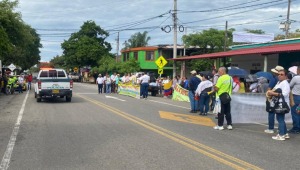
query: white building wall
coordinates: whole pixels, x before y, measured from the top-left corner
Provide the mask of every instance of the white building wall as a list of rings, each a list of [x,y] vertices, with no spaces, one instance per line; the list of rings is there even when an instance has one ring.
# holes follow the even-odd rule
[[[231,62],[232,66],[235,66],[246,70],[250,72],[250,70],[259,70],[263,71],[264,67],[264,56],[260,55],[245,55],[241,56],[237,56],[231,57]],[[267,66],[267,70],[268,72],[277,65],[278,65],[278,54],[271,54],[273,55],[268,55]]]

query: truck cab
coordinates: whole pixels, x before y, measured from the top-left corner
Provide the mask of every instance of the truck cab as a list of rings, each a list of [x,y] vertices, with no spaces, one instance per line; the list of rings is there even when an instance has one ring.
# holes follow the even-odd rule
[[[37,102],[42,102],[40,101],[44,98],[54,98],[58,97],[63,98],[65,97],[67,102],[71,102],[73,85],[73,80],[69,78],[64,69],[48,68],[46,69],[41,69],[38,74],[35,86],[35,97],[37,100]]]

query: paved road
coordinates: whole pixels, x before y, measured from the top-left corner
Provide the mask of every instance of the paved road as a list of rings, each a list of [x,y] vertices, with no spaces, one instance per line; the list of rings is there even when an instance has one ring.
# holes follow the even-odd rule
[[[188,113],[190,104],[157,97],[151,97],[147,100],[141,100],[115,94],[97,94],[96,85],[75,83],[74,88],[74,96],[71,103],[67,103],[64,99],[50,100],[37,103],[32,92],[8,96],[0,95],[0,153],[3,157],[1,164],[2,168],[15,170],[22,169],[133,169],[271,169],[299,169],[300,164],[298,159],[300,155],[299,148],[300,135],[291,135],[291,139],[283,142],[271,140],[271,135],[262,133],[266,126],[253,124],[234,124],[234,130],[215,131],[211,127],[216,123],[212,115],[204,117]]]

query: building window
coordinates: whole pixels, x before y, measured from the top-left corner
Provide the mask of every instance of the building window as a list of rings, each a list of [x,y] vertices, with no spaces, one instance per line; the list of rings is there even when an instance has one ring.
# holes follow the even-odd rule
[[[146,61],[154,61],[154,51],[146,51]]]
[[[124,62],[127,61],[129,61],[129,53],[124,53]]]
[[[134,52],[134,58],[137,62],[138,60],[138,52]]]

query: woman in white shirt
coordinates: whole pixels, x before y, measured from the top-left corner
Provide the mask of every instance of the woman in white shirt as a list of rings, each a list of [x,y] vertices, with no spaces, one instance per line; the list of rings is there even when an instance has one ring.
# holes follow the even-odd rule
[[[206,116],[209,110],[209,106],[210,96],[208,94],[209,91],[211,91],[213,84],[209,79],[209,77],[208,75],[204,75],[202,78],[202,80],[198,86],[195,92],[196,97],[197,96],[200,96],[199,106],[200,110],[200,115],[202,115]]]
[[[289,105],[289,98],[290,90],[290,86],[287,80],[287,72],[284,70],[280,70],[282,71],[278,71],[278,78],[279,80],[275,87],[274,86],[275,91],[271,90],[267,91],[267,96],[274,96],[278,97],[282,94],[284,98],[288,105]],[[284,141],[286,139],[290,138],[287,132],[287,130],[285,120],[285,114],[276,114],[276,118],[278,122],[279,133],[277,136],[273,136],[271,139]],[[274,113],[269,113],[269,124],[274,124]],[[279,93],[277,89],[281,88],[281,93]],[[270,120],[270,116],[272,119],[272,114],[273,114],[273,120]],[[279,99],[279,102],[281,102],[281,99]]]

